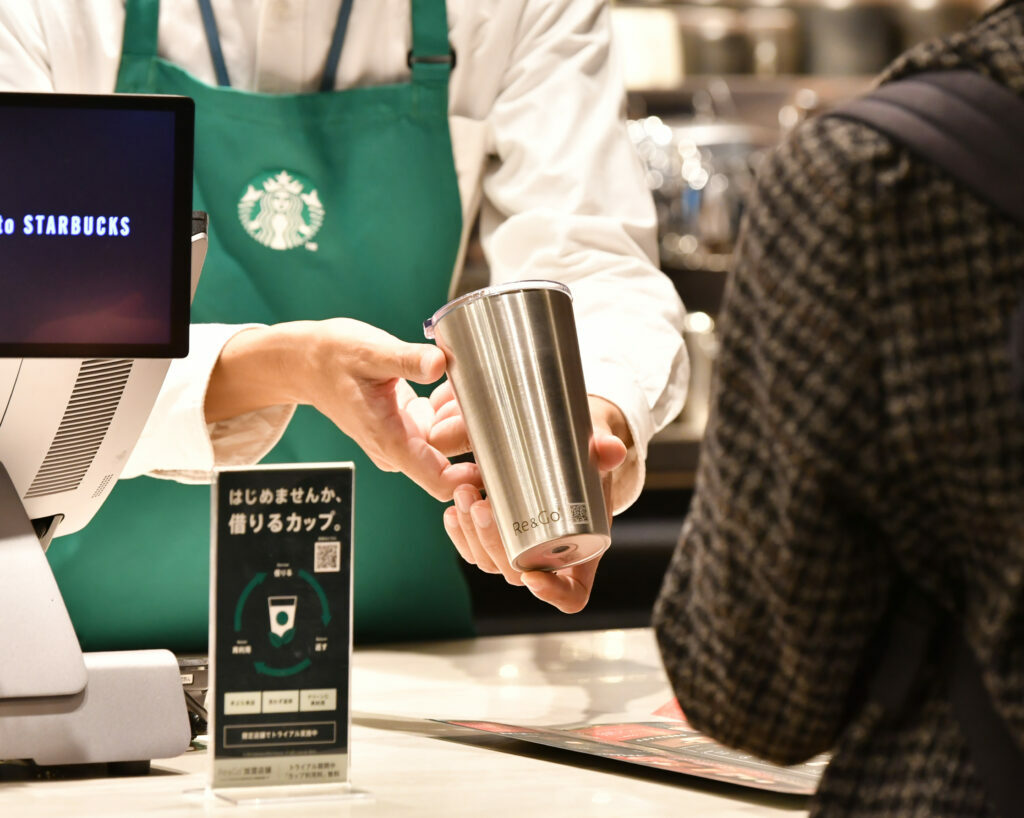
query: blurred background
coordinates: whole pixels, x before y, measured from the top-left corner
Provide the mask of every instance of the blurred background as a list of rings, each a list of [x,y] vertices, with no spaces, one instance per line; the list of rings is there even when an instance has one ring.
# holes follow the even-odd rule
[[[761,159],[799,122],[867,89],[876,75],[901,52],[921,42],[967,27],[993,0],[744,0],[714,3],[617,0],[612,4],[613,30],[626,83],[629,133],[644,167],[658,213],[661,267],[674,283],[689,312],[685,338],[691,361],[689,398],[680,416],[655,437],[649,451],[645,489],[638,503],[614,521],[612,546],[602,560],[590,604],[581,614],[565,616],[494,577],[467,570],[481,634],[645,626],[688,507],[705,423],[717,345],[715,324],[744,206]],[[465,289],[486,285],[487,273],[479,248],[470,248]]]

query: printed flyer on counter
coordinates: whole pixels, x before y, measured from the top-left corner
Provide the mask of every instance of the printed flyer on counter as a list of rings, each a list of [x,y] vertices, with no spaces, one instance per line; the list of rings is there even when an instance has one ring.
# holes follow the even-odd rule
[[[655,718],[649,721],[607,723],[572,728],[521,726],[494,722],[446,720],[442,723],[483,731],[514,739],[752,788],[787,794],[812,795],[828,760],[828,756],[820,756],[798,765],[783,767],[771,764],[754,756],[722,746],[689,725],[674,701],[652,713]]]

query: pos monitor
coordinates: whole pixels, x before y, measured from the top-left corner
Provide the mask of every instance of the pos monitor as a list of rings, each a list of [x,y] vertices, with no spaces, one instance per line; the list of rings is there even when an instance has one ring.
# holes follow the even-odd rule
[[[78,530],[90,520],[118,478],[152,408],[171,359],[187,354],[190,298],[205,248],[205,232],[194,236],[192,211],[193,103],[189,98],[167,96],[0,93],[0,656],[0,758],[35,758],[42,763],[139,760],[181,742],[175,701],[171,744],[135,746],[131,738],[67,740],[68,731],[105,732],[69,724],[104,718],[102,699],[124,702],[124,686],[149,688],[137,702],[143,723],[169,667],[179,699],[181,693],[174,656],[102,656],[98,664],[82,654],[43,551],[51,536]],[[160,726],[137,724],[138,729],[160,734]]]
[[[113,95],[4,94],[0,96],[0,430],[0,458],[33,520],[62,517],[56,533],[72,533],[90,520],[117,477],[149,413],[170,358],[185,356],[188,347],[193,129],[192,101],[184,97]]]

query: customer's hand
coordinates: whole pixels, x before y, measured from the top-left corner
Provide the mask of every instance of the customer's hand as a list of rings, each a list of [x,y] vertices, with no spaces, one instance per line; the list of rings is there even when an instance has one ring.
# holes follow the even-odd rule
[[[445,529],[462,558],[486,572],[500,574],[512,585],[525,585],[538,598],[566,613],[575,613],[587,606],[600,558],[553,573],[537,571],[521,573],[512,568],[501,542],[489,503],[474,485],[461,485],[454,493],[455,504],[444,512]],[[624,418],[618,407],[603,399],[591,395],[590,406],[594,434],[592,441],[594,455],[600,472],[610,519],[612,484],[616,470],[625,463],[631,438]],[[450,456],[469,449],[469,443],[464,423],[447,381],[430,396],[435,412],[435,424],[428,440],[441,451]]]
[[[478,468],[472,463],[453,464],[426,439],[435,422],[433,406],[428,398],[418,397],[407,381],[428,384],[437,381],[445,371],[445,357],[435,345],[406,343],[373,326],[350,319],[339,318],[322,321],[299,321],[245,330],[234,336],[225,346],[211,376],[205,403],[207,422],[215,422],[268,406],[299,403],[313,405],[356,443],[381,470],[403,472],[434,497],[443,501],[451,500],[455,487],[462,484],[480,485]]]

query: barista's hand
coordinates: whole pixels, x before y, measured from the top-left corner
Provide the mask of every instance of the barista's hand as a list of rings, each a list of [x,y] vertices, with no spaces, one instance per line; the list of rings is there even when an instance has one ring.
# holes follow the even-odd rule
[[[427,384],[437,381],[444,373],[445,357],[435,345],[405,343],[382,330],[358,321],[341,318],[322,321],[298,321],[251,329],[238,333],[225,345],[211,376],[205,403],[207,422],[214,422],[273,405],[298,403],[313,405],[353,439],[381,470],[403,472],[438,500],[451,500],[455,486],[466,483],[479,485],[479,473],[474,463],[453,464],[426,439],[434,423],[434,410],[428,398],[418,397],[407,381]]]
[[[502,546],[489,503],[473,485],[457,487],[454,495],[455,505],[445,510],[444,517],[445,528],[463,559],[489,573],[501,573],[509,584],[524,585],[537,597],[566,613],[575,613],[583,609],[588,602],[599,559],[551,573],[538,571],[519,573],[512,568]],[[624,418],[618,407],[603,399],[591,395],[590,405],[594,435],[592,443],[601,475],[610,522],[611,488],[614,472],[626,461],[628,446],[632,441]],[[468,446],[468,438],[460,443],[458,426],[463,423],[457,409],[451,408],[450,389],[442,386],[430,397],[435,406],[435,425],[429,440],[449,454]],[[461,435],[465,438],[465,428],[462,424]]]

